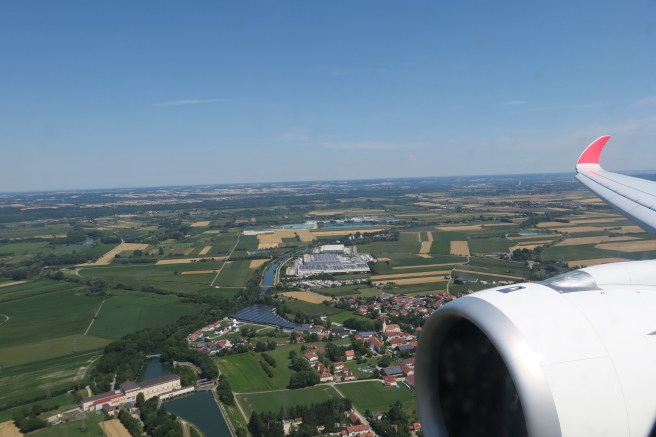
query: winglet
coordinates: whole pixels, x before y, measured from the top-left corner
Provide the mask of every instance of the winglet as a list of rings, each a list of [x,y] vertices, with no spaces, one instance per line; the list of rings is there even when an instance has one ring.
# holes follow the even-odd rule
[[[602,167],[599,164],[599,158],[604,147],[610,138],[610,134],[597,138],[593,143],[586,147],[576,163],[576,171],[589,170],[598,170]]]
[[[594,166],[599,166],[599,160],[603,149],[607,142],[610,138],[610,136],[602,136],[589,145],[584,151],[581,155],[577,162],[577,170],[581,167],[579,166],[586,164]]]

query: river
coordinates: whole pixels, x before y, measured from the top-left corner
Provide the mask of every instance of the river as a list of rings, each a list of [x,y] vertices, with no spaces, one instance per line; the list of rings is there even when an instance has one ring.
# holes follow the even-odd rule
[[[177,415],[188,422],[192,423],[205,437],[232,437],[229,429],[219,408],[210,392],[199,392],[170,401],[164,402],[163,405],[167,410]],[[170,374],[172,369],[170,365],[162,363],[157,359],[149,359],[138,381],[159,377]]]

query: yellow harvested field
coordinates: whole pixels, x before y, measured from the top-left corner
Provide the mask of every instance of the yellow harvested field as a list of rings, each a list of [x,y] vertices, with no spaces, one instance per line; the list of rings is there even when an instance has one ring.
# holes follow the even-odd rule
[[[558,236],[554,235],[549,235],[545,234],[545,235],[522,236],[508,237],[508,239],[515,241],[519,241],[535,239],[548,238],[555,238]]]
[[[428,240],[424,242],[421,243],[421,247],[419,253],[424,254],[430,253],[430,249],[432,245],[433,239],[433,237],[432,232],[426,232]]]
[[[526,243],[528,244],[524,244],[515,246],[512,247],[512,250],[519,249],[523,249],[532,250],[543,245],[544,243],[537,244],[535,243]]]
[[[552,222],[542,222],[537,224],[536,227],[539,228],[561,227],[574,226],[576,224],[551,221]]]
[[[204,234],[218,234],[222,232],[222,230],[219,230],[216,229],[212,230],[207,230],[202,233]]]
[[[256,221],[256,219],[257,218],[254,217],[250,218],[250,221],[253,223],[257,222]]]
[[[443,226],[438,226],[438,229],[444,231],[471,231],[482,230],[490,227],[503,226],[508,226],[511,224],[505,223],[491,223],[493,224],[486,223],[488,224],[474,225],[465,225]]]
[[[174,258],[170,259],[164,259],[157,261],[156,265],[182,264],[190,263],[199,261],[203,259],[209,259],[207,258]],[[222,261],[226,257],[214,257],[210,257],[217,261]]]
[[[417,256],[424,258],[431,258],[433,257],[427,254],[417,254]]]
[[[185,271],[180,274],[184,275],[193,275],[204,274],[217,273],[217,270],[199,270],[195,271]]]
[[[95,262],[94,265],[109,265],[115,257],[115,255],[125,251],[146,250],[149,244],[126,243],[122,243],[104,255]]]
[[[325,296],[309,292],[286,292],[284,293],[280,293],[284,296],[291,297],[300,300],[316,304],[320,304],[324,301],[329,300],[332,298]]]
[[[0,423],[0,437],[19,437],[24,436],[15,425],[12,419],[11,421]]]
[[[634,237],[626,235],[622,235],[620,236],[612,237],[608,237],[602,242],[607,243],[608,243],[620,241],[643,240],[639,237]]]
[[[572,267],[576,266],[585,267],[593,266],[602,264],[613,263],[617,262],[630,261],[630,260],[622,258],[597,258],[599,259],[575,260],[571,261],[567,261],[568,265]]]
[[[297,230],[296,233],[298,235],[302,242],[311,242],[315,239],[311,232],[309,230],[305,229],[306,230]]]
[[[570,233],[585,232],[599,232],[604,230],[603,227],[583,226],[569,226],[571,227],[564,226],[555,227],[549,228],[550,230],[557,231],[564,233],[566,232]],[[615,232],[622,232],[620,231],[612,231]]]
[[[541,245],[547,243],[549,243],[554,240],[540,240],[538,241],[529,241],[519,242],[519,244],[518,245],[522,247],[528,245]]]
[[[472,270],[464,270],[454,269],[454,272],[457,272],[465,274],[469,273],[470,274],[476,274],[476,273],[488,276],[504,278],[519,280],[525,279],[522,277],[509,275],[497,274],[490,273],[484,272],[479,272]]]
[[[611,237],[605,236],[595,236],[593,237],[589,237],[569,238],[557,244],[559,246],[565,246],[585,244],[611,243],[616,242],[627,241],[642,240],[638,237],[624,236]]]
[[[459,263],[455,262],[453,263],[432,264],[416,265],[408,266],[392,267],[393,270],[414,269],[428,268],[433,267],[437,267],[450,266],[458,264]]]
[[[622,226],[622,229],[614,230],[611,231],[614,233],[619,233],[623,234],[628,233],[645,233],[645,230],[638,226],[634,225],[630,226]]]
[[[446,270],[442,271],[429,271],[425,272],[405,273],[391,274],[383,275],[371,276],[371,281],[388,280],[400,278],[417,277],[427,276],[442,275],[448,275],[451,270]]]
[[[627,219],[623,217],[603,217],[601,218],[590,218],[578,220],[571,220],[570,223],[573,224],[582,224],[599,223],[603,223],[621,221],[626,221]]]
[[[386,261],[390,261],[392,259],[388,258],[382,257],[381,258],[377,258],[378,261],[382,261],[382,262]]]
[[[328,216],[340,214],[344,214],[344,210],[326,210],[324,211],[311,211],[306,214],[306,215],[313,216]]]
[[[208,253],[211,250],[212,246],[205,246],[199,253],[199,255],[204,255]]]
[[[103,430],[105,434],[109,437],[131,437],[131,435],[128,431],[120,421],[119,419],[112,419],[112,420],[100,422],[99,424]]]
[[[28,281],[12,281],[14,282],[3,283],[5,284],[0,284],[0,288],[4,287],[8,287],[9,286],[21,284],[26,282]]]
[[[467,241],[451,241],[450,244],[450,253],[453,255],[457,255],[466,256],[470,255],[470,253]]]
[[[326,231],[320,230],[314,230],[310,231],[312,235],[317,237],[324,236],[331,236],[346,235],[352,233],[358,232],[365,233],[372,232],[376,232],[388,229],[384,227],[377,228],[354,228],[339,230],[330,230]]]
[[[436,277],[434,276],[432,277],[426,277],[414,278],[389,280],[385,282],[393,282],[398,285],[404,285],[417,284],[428,283],[445,282],[450,280],[443,277],[445,276],[440,276]]]
[[[254,260],[251,260],[249,267],[251,269],[260,267],[260,266],[269,261],[268,259],[258,259]]]
[[[210,225],[211,221],[197,221],[199,222],[192,223],[191,226],[192,227],[205,227]]]
[[[600,249],[613,250],[625,252],[638,252],[656,250],[656,240],[634,240],[632,241],[623,242],[605,243],[598,244],[594,247]]]

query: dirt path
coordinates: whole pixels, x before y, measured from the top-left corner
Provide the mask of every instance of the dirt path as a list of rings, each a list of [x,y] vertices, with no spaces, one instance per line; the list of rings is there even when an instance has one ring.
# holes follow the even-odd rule
[[[178,416],[178,420],[180,423],[182,428],[183,434],[184,437],[190,437],[190,432],[189,425],[186,421],[179,417]]]
[[[4,287],[13,286],[11,285],[16,285],[28,282],[26,281],[13,281],[15,282],[3,283],[5,284],[0,284],[0,288]]]
[[[102,307],[107,299],[105,299],[101,304],[91,321],[84,334],[86,336],[94,321],[97,317]]]
[[[428,239],[427,241],[421,243],[421,247],[419,253],[422,254],[428,254],[430,251],[433,240],[432,232],[428,231],[429,232],[426,232]]]
[[[2,322],[0,322],[0,326],[1,325],[7,322],[10,318],[9,316],[4,314],[0,314],[0,316],[2,316],[6,318],[6,320]]]
[[[369,425],[369,423],[367,419],[353,406],[352,407],[352,408],[355,413],[359,418],[361,423],[364,424]],[[331,385],[335,390],[342,398],[346,398],[343,394],[337,387],[336,383],[332,382],[334,383],[328,383],[328,385]],[[361,383],[365,383],[368,381],[356,381]],[[349,381],[352,382],[357,382],[355,381]],[[376,381],[371,381],[374,382]]]
[[[213,286],[218,277],[226,263],[229,259],[239,243],[239,239],[241,234],[237,234],[237,241],[235,245],[228,256],[226,257],[224,261],[210,285],[211,286]]]

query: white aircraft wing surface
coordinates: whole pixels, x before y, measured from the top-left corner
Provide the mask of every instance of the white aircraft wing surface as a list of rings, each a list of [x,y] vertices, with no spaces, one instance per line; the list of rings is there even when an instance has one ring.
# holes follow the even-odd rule
[[[603,170],[599,163],[601,153],[610,136],[603,136],[598,139],[588,146],[579,158],[576,167],[577,174],[576,178],[599,197],[639,226],[652,233],[656,234],[656,182],[623,175]]]

